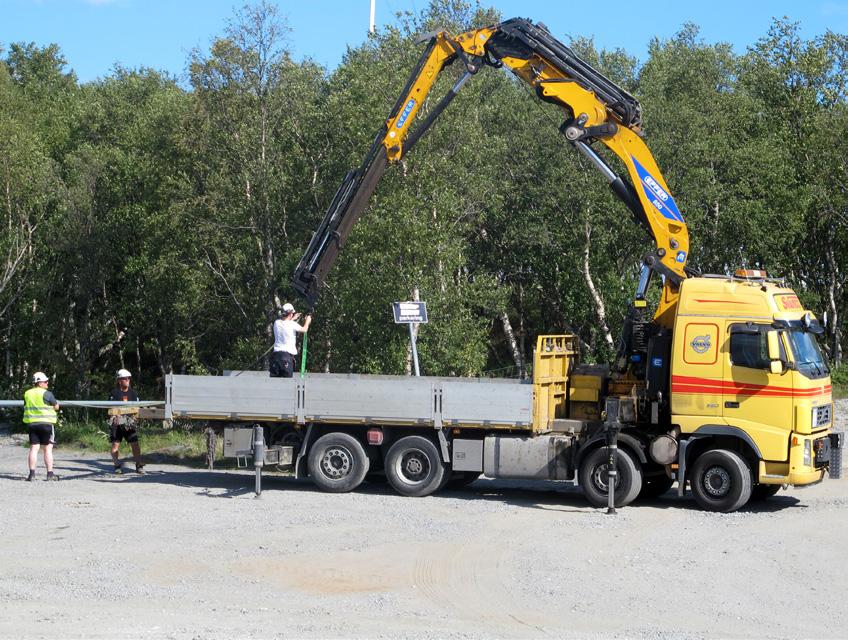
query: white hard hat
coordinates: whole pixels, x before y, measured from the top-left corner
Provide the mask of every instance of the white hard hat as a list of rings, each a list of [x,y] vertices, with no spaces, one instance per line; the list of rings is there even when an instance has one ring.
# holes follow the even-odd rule
[[[45,382],[49,382],[49,379],[45,373],[38,371],[40,372],[35,372],[33,376],[33,382],[36,383]]]
[[[290,303],[285,303],[282,308],[283,312],[286,314],[290,313],[294,313],[295,309],[293,305]]]
[[[116,378],[131,378],[131,372],[125,369],[119,369],[116,374]]]

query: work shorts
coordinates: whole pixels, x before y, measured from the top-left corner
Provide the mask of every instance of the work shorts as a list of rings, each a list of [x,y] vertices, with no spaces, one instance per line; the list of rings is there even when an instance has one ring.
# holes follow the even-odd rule
[[[278,351],[274,351],[271,356],[270,363],[270,377],[275,377],[292,378],[294,370],[294,355],[287,352]]]
[[[120,443],[123,439],[128,443],[138,443],[138,436],[137,431],[134,425],[116,425],[110,426],[109,437],[110,443]]]
[[[42,445],[55,444],[55,438],[54,427],[52,424],[42,423],[29,424],[29,440],[31,445]]]

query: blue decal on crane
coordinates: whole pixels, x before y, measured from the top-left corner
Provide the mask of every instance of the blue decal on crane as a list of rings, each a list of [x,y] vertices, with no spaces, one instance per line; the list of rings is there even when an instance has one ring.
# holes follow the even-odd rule
[[[416,103],[415,99],[410,99],[406,104],[397,122],[396,127],[401,129],[409,116]]]
[[[676,256],[676,261],[679,263],[685,263],[686,259],[686,252],[684,251],[678,251],[678,252]]]
[[[665,218],[681,223],[685,222],[673,198],[645,168],[631,155],[632,160],[639,176],[642,187],[647,198],[653,205]]]

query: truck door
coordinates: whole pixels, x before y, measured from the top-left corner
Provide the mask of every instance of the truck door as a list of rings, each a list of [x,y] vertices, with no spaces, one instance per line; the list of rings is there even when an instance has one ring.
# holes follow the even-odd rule
[[[723,415],[729,424],[760,435],[759,441],[786,440],[793,424],[793,391],[791,374],[771,374],[767,343],[767,331],[772,328],[769,324],[738,323],[728,323],[729,348],[725,352],[725,375],[722,400]],[[785,359],[785,348],[781,340],[781,355]],[[785,452],[785,444],[780,448]]]
[[[679,415],[690,416],[721,417],[722,413],[720,393],[724,374],[723,356],[721,342],[724,327],[719,328],[719,323],[689,318],[680,318],[675,333],[672,378],[672,412]]]

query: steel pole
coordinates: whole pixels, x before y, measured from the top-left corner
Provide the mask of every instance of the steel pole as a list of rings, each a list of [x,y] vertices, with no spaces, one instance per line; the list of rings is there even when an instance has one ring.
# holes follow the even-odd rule
[[[261,470],[264,463],[265,444],[264,439],[264,432],[262,426],[254,426],[253,436],[253,440],[255,476],[255,492],[257,499],[261,494]]]
[[[416,342],[413,325],[417,323],[409,323],[409,327],[411,344],[412,353],[415,372],[415,376],[419,378],[420,374],[418,356]]]
[[[608,397],[605,402],[605,407],[604,416],[606,441],[608,457],[607,479],[608,495],[608,503],[607,514],[613,515],[616,513],[615,498],[616,481],[618,480],[617,459],[617,438],[620,427],[619,417],[620,413],[620,399],[616,397]]]
[[[615,494],[616,482],[618,474],[616,466],[617,448],[616,428],[612,425],[608,425],[608,441],[607,445],[608,451],[608,476],[607,480],[608,488],[608,503],[607,514],[613,515],[616,513],[615,500]]]

